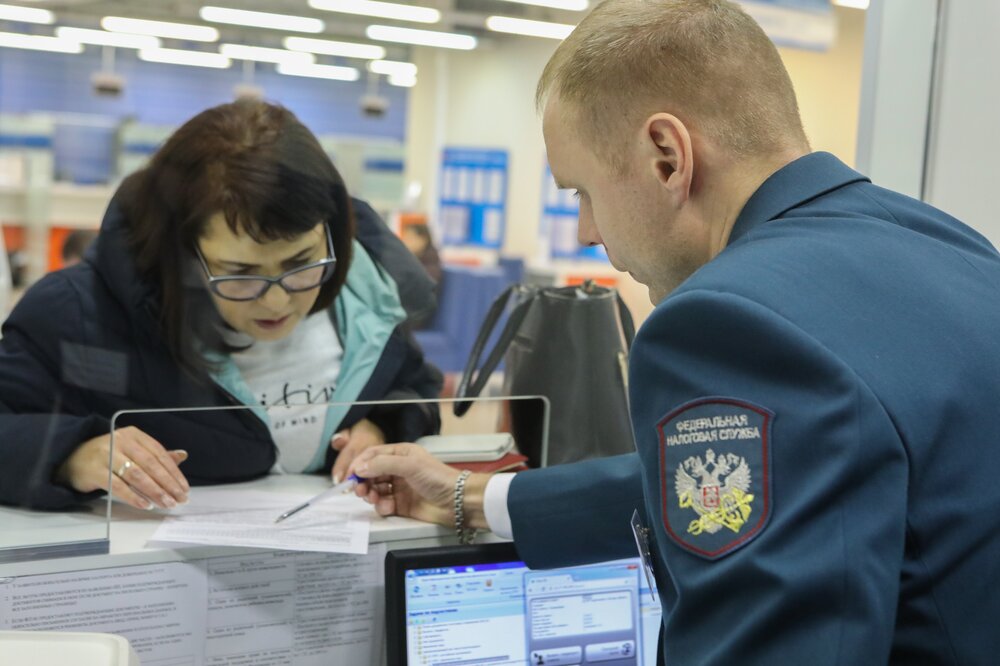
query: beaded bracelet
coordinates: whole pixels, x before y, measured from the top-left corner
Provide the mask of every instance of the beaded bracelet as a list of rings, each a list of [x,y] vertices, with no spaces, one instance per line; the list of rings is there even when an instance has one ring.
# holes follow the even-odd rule
[[[464,489],[466,481],[471,473],[471,470],[463,470],[456,480],[454,494],[454,504],[455,526],[457,536],[460,544],[465,545],[471,544],[475,538],[477,531],[475,528],[466,528],[464,525]]]

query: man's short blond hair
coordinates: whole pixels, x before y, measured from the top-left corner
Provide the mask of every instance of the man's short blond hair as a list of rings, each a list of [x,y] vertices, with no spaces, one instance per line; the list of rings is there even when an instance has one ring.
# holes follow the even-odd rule
[[[576,114],[597,145],[595,153],[614,162],[620,153],[624,129],[658,111],[668,111],[738,156],[771,155],[791,147],[808,149],[791,80],[775,47],[757,23],[736,4],[725,0],[606,0],[594,9],[559,47],[546,66],[537,87],[536,101],[540,109],[553,94]]]

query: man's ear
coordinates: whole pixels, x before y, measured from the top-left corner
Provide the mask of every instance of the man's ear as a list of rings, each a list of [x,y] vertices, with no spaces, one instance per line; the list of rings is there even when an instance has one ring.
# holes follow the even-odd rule
[[[691,135],[684,123],[674,115],[666,113],[656,113],[647,119],[643,128],[643,140],[648,149],[649,164],[655,178],[675,197],[678,203],[684,203],[690,195],[693,178],[694,162]]]

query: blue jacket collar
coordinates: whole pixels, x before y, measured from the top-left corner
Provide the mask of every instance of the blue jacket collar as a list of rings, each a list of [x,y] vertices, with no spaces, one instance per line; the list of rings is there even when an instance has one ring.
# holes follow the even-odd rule
[[[748,200],[737,219],[730,234],[729,244],[734,243],[757,227],[814,198],[853,182],[868,181],[869,179],[850,168],[830,153],[816,152],[802,157],[786,165],[770,176]]]

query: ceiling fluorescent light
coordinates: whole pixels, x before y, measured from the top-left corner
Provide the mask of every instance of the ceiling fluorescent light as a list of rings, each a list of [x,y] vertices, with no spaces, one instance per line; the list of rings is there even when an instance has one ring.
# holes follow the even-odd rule
[[[507,1],[522,4],[574,11],[585,11],[589,6],[588,0],[505,0]]]
[[[325,55],[373,60],[385,58],[386,52],[384,47],[376,45],[354,43],[298,37],[286,37],[283,41],[284,47],[292,51],[301,51]]]
[[[84,47],[81,43],[57,37],[33,35],[27,35],[18,33],[0,32],[0,47],[69,53],[81,53]]]
[[[225,56],[218,53],[158,48],[160,49],[143,49],[138,52],[138,56],[141,60],[160,63],[195,66],[223,69],[230,67],[232,61]]]
[[[0,4],[0,20],[4,20],[44,24],[50,24],[54,23],[55,19],[53,12],[44,9]]]
[[[869,0],[833,0],[833,4],[845,7],[865,10],[869,8]]]
[[[377,60],[368,63],[368,69],[374,73],[403,78],[415,78],[419,69],[414,63],[396,61],[382,60]]]
[[[290,51],[281,49],[251,46],[240,44],[225,43],[220,46],[219,51],[222,55],[230,58],[280,64],[293,64],[310,65],[315,63],[315,57],[312,53]]]
[[[561,40],[566,38],[573,30],[575,26],[567,24],[545,22],[498,16],[489,16],[486,21],[487,28],[494,31],[522,35],[555,39]]]
[[[91,44],[135,49],[148,48],[160,48],[161,40],[154,36],[122,33],[116,33],[98,30],[61,26],[56,28],[55,33],[57,37],[86,44]]]
[[[326,24],[320,19],[272,13],[243,10],[212,6],[203,6],[198,13],[203,20],[212,22],[263,28],[296,32],[317,33],[323,32]]]
[[[414,87],[417,81],[416,77],[394,76],[388,76],[388,84],[400,87]]]
[[[379,25],[370,25],[366,30],[366,34],[370,39],[426,46],[465,50],[471,50],[475,48],[478,40],[473,36],[460,34],[412,29]]]
[[[107,31],[147,35],[193,41],[210,42],[218,41],[219,33],[217,29],[207,26],[184,24],[110,16],[101,19],[101,26]]]
[[[441,20],[441,12],[436,9],[409,5],[369,0],[309,0],[309,6],[315,9],[398,20],[426,23],[435,23]]]
[[[336,80],[347,81],[357,81],[360,77],[360,73],[357,68],[328,65],[306,64],[278,64],[276,69],[279,74]]]

